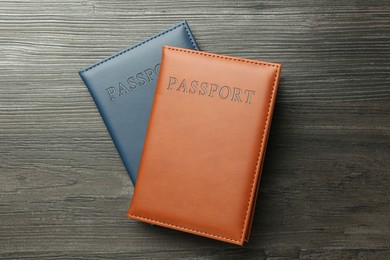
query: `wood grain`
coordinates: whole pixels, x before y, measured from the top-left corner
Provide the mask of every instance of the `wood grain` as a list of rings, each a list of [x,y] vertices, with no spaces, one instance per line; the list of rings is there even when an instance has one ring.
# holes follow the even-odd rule
[[[390,257],[390,7],[389,1],[346,0],[342,1],[221,1],[153,1],[35,0],[25,1],[3,0],[0,6],[0,259],[27,258],[39,259],[102,258],[207,258],[252,259],[275,258],[385,259]],[[101,118],[86,88],[76,72],[80,69],[157,32],[183,19],[187,19],[200,48],[206,51],[282,63],[283,69],[251,238],[247,246],[239,247],[170,230],[126,220],[126,211],[133,193],[133,188]]]

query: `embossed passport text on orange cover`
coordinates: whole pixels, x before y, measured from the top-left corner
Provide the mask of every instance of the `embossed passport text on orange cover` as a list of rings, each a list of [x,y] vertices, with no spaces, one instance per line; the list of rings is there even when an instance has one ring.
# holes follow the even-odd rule
[[[248,240],[266,146],[277,89],[281,65],[273,63],[263,62],[165,46],[163,49],[162,62],[137,181],[133,198],[128,213],[129,218],[240,245]]]

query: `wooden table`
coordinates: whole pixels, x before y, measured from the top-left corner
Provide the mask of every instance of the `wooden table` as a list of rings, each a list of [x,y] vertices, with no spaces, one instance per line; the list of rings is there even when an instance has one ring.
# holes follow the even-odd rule
[[[123,0],[107,1],[82,0],[20,1],[0,1],[0,258],[131,258],[266,258],[372,258],[385,259],[390,257],[390,2],[385,0],[369,1],[358,0],[332,1],[205,1],[127,1]],[[89,92],[77,74],[78,70],[155,33],[186,18],[201,49],[206,51],[282,63],[283,68],[250,243],[241,247],[128,220],[126,212],[133,193],[133,187]]]

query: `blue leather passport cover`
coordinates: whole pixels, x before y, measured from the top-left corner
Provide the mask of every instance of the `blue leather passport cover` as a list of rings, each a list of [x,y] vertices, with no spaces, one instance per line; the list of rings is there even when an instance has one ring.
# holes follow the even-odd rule
[[[185,20],[152,37],[130,47],[103,60],[79,72],[81,77],[88,88],[105,123],[133,183],[135,185],[139,165],[156,86],[163,46],[168,45],[172,46],[198,50],[198,47]]]

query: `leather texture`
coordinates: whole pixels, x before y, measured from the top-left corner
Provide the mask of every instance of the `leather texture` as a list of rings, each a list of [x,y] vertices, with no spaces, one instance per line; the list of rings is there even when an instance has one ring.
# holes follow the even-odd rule
[[[89,90],[112,138],[125,166],[133,184],[136,183],[137,174],[152,104],[161,61],[162,47],[168,45],[192,49],[199,49],[185,20],[183,21],[154,36],[128,48],[101,61],[79,72],[79,73]]]
[[[161,68],[141,162],[137,184],[128,213],[128,217],[137,220],[240,245],[248,240],[254,209],[255,202],[276,96],[281,65],[279,64],[238,58],[165,46],[163,52]]]

